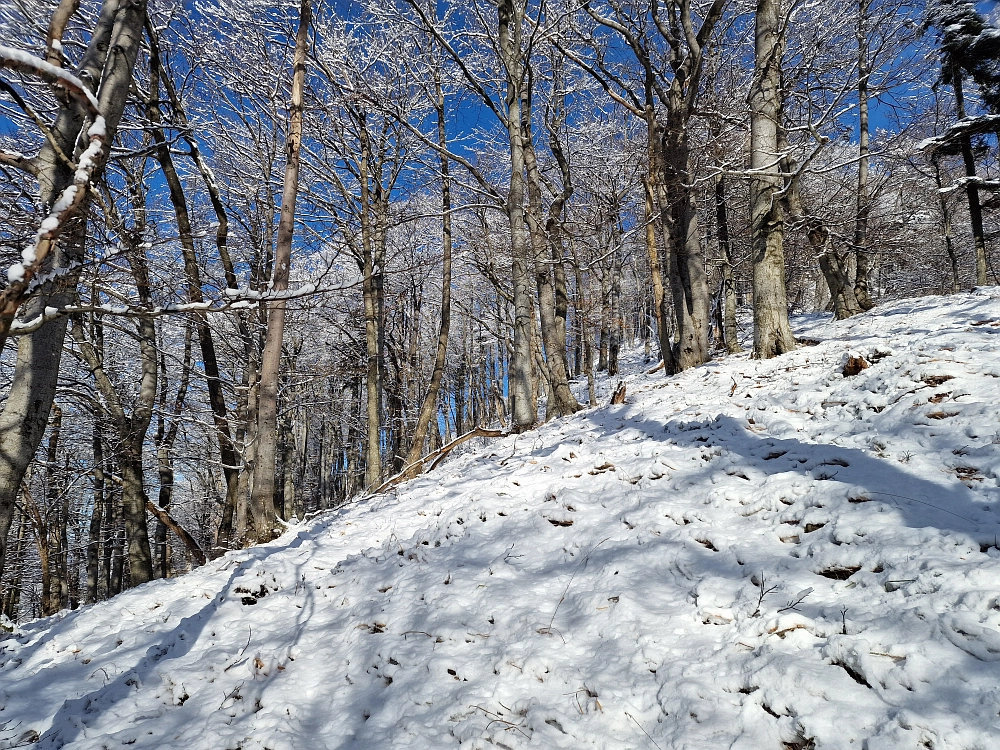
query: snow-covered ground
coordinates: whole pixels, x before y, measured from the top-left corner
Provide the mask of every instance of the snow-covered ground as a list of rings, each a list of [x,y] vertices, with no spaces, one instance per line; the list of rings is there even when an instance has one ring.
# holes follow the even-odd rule
[[[628,376],[627,403],[588,411],[455,459],[415,482],[296,527],[274,544],[233,553],[179,579],[154,582],[102,604],[23,626],[19,635],[0,642],[0,746],[186,748],[464,748],[915,749],[993,750],[1000,742],[1000,289],[965,295],[902,301],[840,324],[800,319],[798,334],[819,342],[768,362],[733,356],[668,379],[639,370]],[[849,351],[864,355],[873,366],[850,378],[841,372]]]

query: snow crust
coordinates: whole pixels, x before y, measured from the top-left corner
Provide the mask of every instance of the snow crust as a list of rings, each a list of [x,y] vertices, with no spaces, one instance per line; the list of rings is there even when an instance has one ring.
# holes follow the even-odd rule
[[[154,582],[98,605],[25,625],[0,645],[0,748],[37,739],[38,748],[442,748],[769,749],[995,749],[1000,727],[1000,291],[991,288],[964,295],[898,302],[838,324],[816,317],[797,321],[799,336],[818,342],[771,361],[732,356],[670,378],[645,374],[637,357],[624,405],[592,409],[457,458],[390,495],[370,498],[294,527],[272,545],[235,552],[181,578]],[[840,372],[847,352],[861,353],[872,366],[849,378]]]

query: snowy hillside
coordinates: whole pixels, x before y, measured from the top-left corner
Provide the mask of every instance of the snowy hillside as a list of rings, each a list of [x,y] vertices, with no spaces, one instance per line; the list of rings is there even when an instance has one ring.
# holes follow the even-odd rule
[[[737,355],[665,380],[662,373],[630,375],[626,404],[595,409],[453,460],[395,493],[367,500],[295,528],[273,545],[233,553],[179,579],[155,582],[102,604],[31,624],[0,644],[0,747],[145,748],[603,748],[888,750],[896,748],[986,750],[1000,746],[1000,289],[900,302],[840,324],[799,320],[799,336],[819,343],[762,363]],[[841,373],[849,351],[873,364],[851,378]]]

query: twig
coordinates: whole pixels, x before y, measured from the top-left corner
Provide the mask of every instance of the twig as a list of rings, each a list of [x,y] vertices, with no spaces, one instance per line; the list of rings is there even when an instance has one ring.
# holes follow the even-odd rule
[[[813,590],[813,588],[808,588],[795,595],[794,599],[789,601],[787,605],[777,610],[779,613],[790,610],[797,610],[797,606],[803,602]]]
[[[538,634],[551,634],[554,619],[570,588],[577,574],[585,567],[589,560],[590,555],[598,548],[612,537],[607,537],[589,550],[580,564],[574,572],[566,586],[554,610],[549,623],[546,627],[538,629]]]
[[[237,664],[242,657],[249,645],[252,637],[252,627],[248,626],[249,631],[247,643],[245,645],[241,650],[238,655],[236,660],[231,664],[224,669],[224,672],[228,672],[231,668]]]
[[[475,704],[474,708],[482,711],[488,716],[494,717],[487,723],[487,731],[491,725],[498,722],[505,725],[504,731],[516,730],[530,740],[530,735],[523,730],[520,725],[502,717],[500,714],[489,710]]]
[[[640,729],[650,741],[658,750],[662,750],[662,749],[637,720],[626,710],[625,713]]]
[[[757,586],[759,590],[759,597],[755,611],[751,615],[751,617],[755,617],[760,616],[761,606],[765,597],[769,594],[777,590],[778,586],[772,586],[769,588],[765,588],[766,579],[762,571]]]

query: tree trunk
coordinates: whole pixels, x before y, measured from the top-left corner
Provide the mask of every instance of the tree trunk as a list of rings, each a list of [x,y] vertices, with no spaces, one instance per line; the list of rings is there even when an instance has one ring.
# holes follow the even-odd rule
[[[286,304],[285,300],[275,300],[268,304],[267,329],[261,365],[257,426],[257,451],[249,509],[249,538],[258,543],[272,540],[279,532],[274,505],[276,453],[278,387]],[[298,184],[299,158],[301,145],[303,96],[310,15],[310,0],[302,0],[294,53],[289,131],[286,149],[287,156],[271,288],[277,292],[285,291],[288,286]]]
[[[947,196],[943,189],[943,182],[938,158],[932,157],[935,174],[936,192],[939,202],[939,208],[941,212],[941,229],[946,252],[950,261],[952,277],[951,293],[958,293],[961,289],[958,258],[954,245],[950,210],[948,205]]]
[[[165,512],[169,511],[172,499],[174,480],[173,456],[172,451],[178,432],[179,422],[189,383],[192,343],[192,328],[189,321],[186,327],[180,381],[169,415],[171,420],[167,427],[168,412],[166,403],[167,381],[166,356],[161,356],[162,382],[160,402],[160,411],[155,439],[158,468],[159,488],[157,505]],[[167,525],[161,519],[157,525],[155,535],[157,574],[159,578],[167,578],[170,574],[170,551],[167,539]]]
[[[523,52],[521,48],[522,25],[524,14],[522,0],[498,0],[498,22],[500,49],[506,80],[506,121],[510,151],[511,174],[506,209],[511,235],[513,300],[514,304],[513,348],[508,369],[510,412],[513,431],[522,431],[533,426],[537,420],[537,406],[535,401],[532,368],[532,342],[534,319],[530,281],[530,265],[527,241],[525,236],[524,185],[525,158],[521,124],[521,105],[525,86]]]
[[[147,32],[150,42],[150,89],[145,112],[153,125],[151,132],[156,148],[155,153],[168,189],[169,196],[176,218],[187,284],[188,300],[192,303],[202,303],[204,299],[192,228],[182,183],[174,165],[170,147],[161,124],[161,115],[159,107],[159,82],[167,79],[161,67],[157,37],[151,23],[147,23]],[[239,459],[233,442],[215,345],[207,313],[198,310],[195,314],[205,378],[228,496],[237,492],[239,468]],[[228,258],[224,239],[220,244],[220,253],[224,258]],[[225,263],[227,280],[231,274],[231,262]],[[165,527],[156,534],[165,540]]]
[[[381,346],[383,339],[381,308],[381,281],[384,253],[381,245],[382,231],[380,226],[372,226],[373,218],[378,225],[382,215],[377,196],[372,200],[369,167],[372,155],[367,125],[363,115],[359,115],[359,132],[361,151],[358,167],[361,195],[362,264],[363,280],[362,286],[365,321],[366,363],[365,383],[366,393],[365,488],[373,488],[380,484],[382,472],[381,462],[382,424],[381,404],[382,376]]]
[[[137,337],[139,341],[141,376],[131,414],[126,413],[122,398],[104,368],[104,357],[86,337],[80,316],[74,319],[73,336],[115,423],[118,439],[115,444],[115,452],[122,478],[122,507],[128,544],[130,584],[135,586],[153,579],[153,565],[146,518],[146,496],[143,479],[142,453],[156,398],[159,366],[155,326],[151,317],[142,316],[137,318]],[[143,248],[132,248],[127,255],[141,303],[149,308],[152,303],[147,266]]]
[[[987,282],[986,246],[981,204],[977,187],[972,179],[965,185],[969,205],[970,223],[974,241],[976,265],[976,286],[985,286]],[[967,178],[976,178],[977,172],[971,138],[966,132],[960,136],[960,145]],[[956,102],[957,117],[960,120],[965,118],[965,113],[962,72],[953,61],[951,76]]]
[[[857,29],[858,53],[859,142],[857,209],[854,239],[854,248],[856,260],[856,277],[854,287],[854,295],[861,310],[871,310],[874,306],[869,289],[870,275],[872,268],[872,254],[868,239],[868,229],[870,209],[870,201],[868,181],[869,155],[869,105],[868,84],[870,73],[869,67],[867,35],[865,24],[870,0],[859,0],[859,13]]]
[[[14,503],[26,469],[42,439],[56,387],[68,319],[62,317],[44,326],[33,334],[19,338],[17,358],[10,391],[0,419],[0,434],[4,435],[0,454],[0,576],[3,571],[7,535],[13,515]],[[126,103],[134,66],[141,42],[146,2],[142,0],[121,4],[115,0],[106,0],[102,6],[93,36],[75,74],[99,92],[99,109],[105,120],[106,137],[104,155],[108,152]],[[46,139],[37,158],[41,205],[51,206],[73,181],[75,172],[63,162],[58,152],[71,155],[85,125],[81,110],[68,99],[61,107],[55,123],[50,130],[54,143]],[[43,285],[26,308],[25,315],[29,318],[41,313],[45,307],[64,307],[74,300],[85,236],[85,208],[82,204],[66,236],[56,246],[53,269],[69,269],[57,282]],[[109,61],[107,53],[111,48],[115,53]]]
[[[17,536],[17,542],[15,547],[13,561],[16,570],[10,576],[10,584],[7,590],[0,595],[0,613],[6,616],[11,620],[16,622],[19,617],[21,591],[23,584],[22,579],[24,567],[24,555],[26,531],[28,523],[26,515],[21,511],[19,518]]]
[[[757,0],[755,19],[755,74],[750,96],[751,122],[751,165],[753,172],[750,185],[751,217],[753,252],[754,357],[768,358],[793,350],[795,344],[788,317],[783,246],[783,212],[776,195],[782,188],[778,131],[781,115],[781,59],[783,50],[780,0]]]
[[[89,534],[87,550],[87,603],[93,603],[99,600],[99,570],[103,513],[105,508],[105,485],[103,443],[100,426],[100,414],[95,410],[92,442],[93,446],[93,505],[89,527]]]
[[[650,166],[644,181],[645,201],[644,205],[645,231],[645,241],[649,264],[653,297],[654,312],[657,328],[657,334],[661,357],[666,372],[674,372],[676,367],[673,358],[673,351],[670,333],[668,303],[665,293],[661,270],[661,264],[655,229],[655,210],[656,180],[654,167]],[[655,139],[655,135],[649,134],[649,139]],[[649,159],[653,159],[652,150]]]
[[[609,324],[611,312],[610,307],[610,297],[611,291],[607,279],[607,272],[600,278],[601,294],[601,306],[600,325],[598,333],[598,355],[597,372],[607,371],[608,367],[609,341],[610,332],[609,328]]]
[[[848,275],[842,259],[829,244],[829,233],[822,221],[812,217],[807,223],[807,235],[811,246],[817,258],[831,295],[836,319],[841,320],[860,313],[862,309],[855,295],[855,288],[850,285]]]
[[[721,267],[721,279],[720,300],[723,310],[722,321],[723,337],[727,353],[734,354],[743,351],[738,340],[736,318],[736,294],[733,273],[732,247],[729,230],[727,194],[725,176],[720,173],[715,180],[715,201],[718,243],[719,243]]]
[[[39,552],[44,548],[41,609],[43,617],[57,613],[61,608],[61,572],[59,562],[61,554],[61,537],[59,526],[65,520],[58,511],[61,503],[59,483],[57,475],[58,445],[61,431],[62,411],[57,405],[53,404],[51,426],[46,454],[45,479],[45,506],[37,509],[39,519],[38,524]]]
[[[709,359],[708,337],[710,317],[710,302],[693,188],[688,172],[690,155],[687,137],[687,123],[677,121],[676,115],[668,114],[669,121],[661,136],[661,165],[663,172],[660,203],[664,238],[669,250],[667,273],[670,282],[676,326],[676,340],[674,369],[678,372],[703,363]]]
[[[533,254],[541,338],[551,398],[547,400],[546,418],[566,416],[579,410],[579,406],[569,387],[569,369],[566,356],[565,313],[561,325],[557,315],[557,303],[553,264],[562,260],[553,256],[549,233],[557,232],[558,217],[565,202],[572,195],[572,185],[568,181],[568,169],[563,170],[564,188],[553,203],[554,216],[550,213],[545,226],[542,222],[542,193],[541,178],[534,146],[531,124],[530,90],[522,100],[521,119],[528,199],[527,219]],[[527,87],[531,80],[529,75]]]

